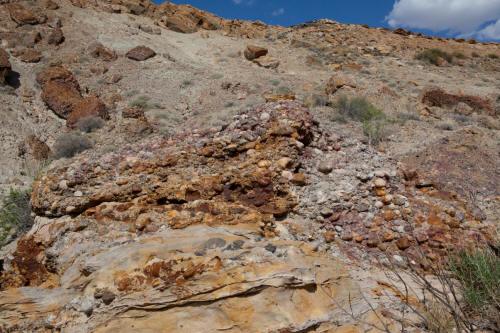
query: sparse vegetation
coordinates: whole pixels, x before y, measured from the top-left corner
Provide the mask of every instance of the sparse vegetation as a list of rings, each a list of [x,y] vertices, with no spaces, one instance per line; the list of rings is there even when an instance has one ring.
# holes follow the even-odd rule
[[[276,87],[280,85],[281,81],[278,79],[272,79],[268,81],[272,84],[272,85]]]
[[[386,120],[382,119],[371,120],[363,121],[363,132],[368,139],[370,144],[378,145],[382,141],[386,139],[388,135],[388,132]]]
[[[0,211],[0,248],[8,243],[14,237],[29,230],[34,223],[34,219],[31,215],[30,196],[29,191],[16,189],[11,188],[9,193],[2,200]]]
[[[493,59],[499,59],[499,56],[495,54],[488,54],[488,56],[487,54],[488,58]]]
[[[183,80],[181,84],[181,88],[185,88],[190,86],[194,84],[193,83],[191,80],[185,79],[187,80]]]
[[[64,158],[62,157],[68,158],[72,157],[79,153],[91,148],[92,144],[88,138],[84,136],[76,134],[71,133],[67,134],[64,134],[58,138],[53,148],[53,156],[55,159]]]
[[[439,58],[441,58],[448,62],[448,63],[452,63],[453,59],[453,55],[439,49],[430,49],[423,51],[415,55],[415,59],[423,61],[434,65],[438,65],[439,63]]]
[[[476,52],[472,52],[471,55],[472,57],[477,58],[481,56]]]
[[[50,159],[44,160],[42,160],[30,159],[23,162],[23,169],[26,175],[33,179],[35,181],[39,180],[39,179],[44,172],[46,170],[50,163]]]
[[[124,94],[125,97],[131,97],[140,93],[138,90],[131,90],[125,93]]]
[[[98,129],[102,128],[105,124],[105,122],[102,118],[94,116],[89,116],[80,120],[77,124],[77,128],[81,131],[86,133],[90,133],[97,129]]]
[[[311,94],[306,98],[305,103],[308,107],[321,107],[329,105],[329,102],[326,96],[325,95],[315,94]]]
[[[452,54],[452,56],[458,59],[466,59],[467,57],[466,55],[459,51],[454,51]]]
[[[215,80],[216,80],[220,79],[224,77],[224,75],[220,73],[216,73],[212,75],[211,78]]]
[[[487,249],[476,249],[471,251],[461,251],[450,260],[449,267],[454,276],[460,283],[460,289],[465,301],[471,309],[477,312],[487,313],[491,311],[496,313],[496,315],[500,315],[500,257]]]
[[[133,102],[129,103],[129,107],[136,107],[144,109],[142,110],[147,110],[153,108],[157,108],[159,105],[155,103],[150,104],[149,102],[150,98],[149,96],[143,95],[134,100]]]
[[[276,94],[285,95],[293,93],[292,89],[286,86],[278,86],[280,87],[276,88]]]
[[[229,107],[233,107],[235,104],[234,102],[230,101],[228,103],[227,101],[224,105],[224,107],[229,108]]]

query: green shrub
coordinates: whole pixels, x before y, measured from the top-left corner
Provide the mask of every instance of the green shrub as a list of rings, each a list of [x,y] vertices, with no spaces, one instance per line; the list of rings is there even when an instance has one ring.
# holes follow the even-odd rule
[[[499,56],[495,54],[488,54],[488,58],[493,59],[499,59]]]
[[[32,226],[34,222],[34,218],[31,216],[30,195],[29,191],[14,189],[11,188],[9,194],[3,198],[0,210],[0,247],[6,245],[9,241],[8,237],[12,230],[15,230],[15,235],[19,235],[28,231]]]
[[[144,110],[150,109],[151,105],[147,103],[150,99],[150,97],[144,95],[137,98],[137,99],[130,103],[129,102],[129,107],[138,107],[143,109]]]
[[[370,120],[363,121],[363,131],[364,135],[368,138],[370,144],[377,145],[386,139],[389,133],[387,127],[387,122],[383,119],[374,119]]]
[[[183,81],[181,84],[181,88],[185,88],[194,84],[193,83],[191,80],[186,80],[188,79],[184,80]]]
[[[278,86],[280,87],[276,88],[276,94],[284,95],[291,94],[293,91],[289,87],[285,86]]]
[[[365,98],[363,97],[355,97],[350,99],[346,96],[340,96],[337,100],[334,106],[337,110],[341,116],[349,118],[360,122],[383,119],[384,115],[382,111],[378,109]]]
[[[438,65],[438,58],[442,58],[448,62],[448,63],[452,63],[453,59],[453,55],[439,49],[430,49],[423,51],[415,55],[415,59],[420,60],[427,62],[431,64]]]
[[[472,52],[471,55],[472,57],[477,58],[481,56],[476,52]]]
[[[455,278],[459,281],[462,294],[468,305],[474,310],[478,311],[488,306],[496,307],[496,314],[500,315],[500,257],[488,249],[477,249],[470,251],[461,251],[450,260],[449,266]]]
[[[458,59],[465,59],[467,58],[466,55],[461,52],[457,51],[454,51],[452,54],[452,56]]]
[[[105,122],[102,118],[94,116],[89,116],[80,120],[77,124],[77,128],[81,131],[86,133],[90,133],[97,129],[99,129],[103,127],[105,123]]]
[[[277,79],[272,79],[268,81],[272,84],[272,85],[277,87],[280,83],[281,81]]]
[[[232,107],[236,104],[234,102],[230,101],[228,102],[227,102],[223,105],[226,107]]]
[[[89,139],[84,136],[70,133],[61,136],[57,139],[55,144],[53,148],[53,158],[58,159],[64,157],[69,158],[81,152],[91,148],[92,144]]]

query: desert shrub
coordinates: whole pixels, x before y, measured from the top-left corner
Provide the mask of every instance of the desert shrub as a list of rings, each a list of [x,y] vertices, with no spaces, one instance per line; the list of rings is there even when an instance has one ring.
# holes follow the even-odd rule
[[[334,106],[337,110],[341,116],[349,118],[358,121],[362,122],[380,119],[384,118],[383,112],[379,109],[378,109],[364,97],[354,97],[350,99],[346,96],[340,96],[337,100]]]
[[[92,144],[89,139],[84,136],[70,133],[61,136],[57,139],[55,144],[53,148],[53,157],[56,159],[62,158],[64,157],[69,158],[81,152],[91,148]]]
[[[131,97],[140,93],[139,92],[138,90],[131,90],[125,93],[124,94],[125,97]]]
[[[87,116],[89,117],[82,118],[77,124],[77,129],[81,131],[86,133],[90,133],[97,129],[99,129],[103,127],[105,123],[105,122],[102,118],[94,116]]]
[[[368,139],[370,144],[377,145],[386,139],[389,133],[387,127],[387,122],[383,119],[374,119],[370,120],[363,121],[363,132]]]
[[[488,249],[477,249],[470,251],[461,251],[455,256],[451,258],[449,265],[454,276],[459,282],[462,295],[469,306],[476,311],[492,306],[497,308],[497,315],[500,314],[500,257]]]
[[[185,88],[189,86],[193,85],[193,81],[186,79],[187,80],[183,80],[181,84],[181,88]]]
[[[276,94],[287,95],[287,94],[291,94],[293,91],[289,87],[285,86],[278,86],[280,87],[276,88]]]
[[[453,59],[453,55],[439,49],[429,49],[421,52],[415,55],[415,59],[427,62],[431,64],[438,65],[438,58],[442,58],[448,62],[448,63],[452,63]]]
[[[44,160],[28,159],[30,160],[25,160],[23,163],[23,169],[26,175],[33,179],[35,181],[39,180],[50,164],[50,159]]]
[[[129,102],[129,107],[138,107],[143,109],[144,110],[148,109],[152,106],[148,104],[148,102],[150,99],[150,97],[144,95],[137,98],[137,99],[130,103]]]
[[[223,78],[224,76],[224,75],[220,73],[216,73],[212,75],[211,78],[216,80],[219,79]]]
[[[320,107],[327,106],[329,105],[329,101],[327,97],[327,96],[319,94],[311,94],[306,98],[305,103],[308,107]]]
[[[268,81],[274,86],[279,86],[279,85],[281,81],[278,79],[272,79]]]
[[[477,58],[481,56],[476,52],[472,52],[471,55],[472,57]]]
[[[488,54],[488,58],[493,59],[499,59],[499,56],[495,54]]]
[[[446,121],[442,121],[437,124],[437,128],[438,128],[445,131],[453,131],[455,128],[455,123],[450,120]]]
[[[224,106],[225,107],[232,107],[236,104],[234,102],[230,101],[229,101],[225,103]]]
[[[11,188],[9,193],[2,200],[0,211],[0,247],[6,245],[9,241],[8,237],[12,230],[15,230],[15,235],[27,232],[32,226],[34,222],[34,219],[31,215],[30,195],[29,191],[14,189]]]
[[[452,54],[452,56],[458,59],[465,59],[467,58],[466,55],[461,52],[457,51],[454,51]]]

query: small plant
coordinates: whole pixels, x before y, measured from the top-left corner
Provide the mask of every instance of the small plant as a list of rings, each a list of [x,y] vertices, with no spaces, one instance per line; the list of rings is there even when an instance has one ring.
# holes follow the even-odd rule
[[[481,56],[476,52],[472,52],[471,55],[472,57],[477,58]]]
[[[72,73],[76,75],[81,75],[85,73],[81,70],[77,68],[73,68],[75,69],[72,69]]]
[[[306,98],[305,103],[308,107],[321,107],[328,106],[329,104],[329,102],[326,96],[317,94],[311,94]]]
[[[185,88],[194,84],[193,83],[191,80],[186,80],[188,79],[184,80],[183,81],[181,84],[181,88]]]
[[[461,251],[455,256],[451,258],[449,265],[454,276],[460,283],[460,288],[465,301],[472,309],[477,312],[485,309],[485,307],[496,307],[496,315],[500,314],[500,257],[487,249],[477,249],[470,251]]]
[[[440,129],[446,131],[453,131],[455,128],[455,124],[451,121],[443,121],[439,123],[438,122],[437,127]]]
[[[215,80],[216,80],[220,79],[224,77],[224,75],[220,73],[216,73],[212,75],[211,78]]]
[[[68,158],[72,157],[77,154],[91,148],[92,144],[88,138],[84,136],[70,133],[62,135],[58,138],[53,148],[53,156],[55,159],[64,158],[62,157]]]
[[[381,119],[376,119],[372,120],[367,120],[363,122],[363,132],[368,139],[370,144],[377,145],[386,139],[388,135],[387,124],[385,120]]]
[[[272,85],[276,87],[280,85],[279,84],[282,82],[280,80],[276,79],[272,79],[268,81],[272,84]]]
[[[493,59],[499,59],[499,56],[496,54],[488,54],[488,56],[487,54],[488,58]]]
[[[437,65],[439,64],[439,58],[445,59],[448,63],[452,63],[453,59],[453,55],[439,49],[429,49],[424,51],[423,51],[415,55],[415,59],[430,63],[430,64]]]
[[[240,56],[236,53],[229,53],[227,56],[231,58],[235,58]]]
[[[6,245],[11,239],[8,237],[12,230],[15,230],[15,235],[27,232],[32,226],[34,222],[34,218],[31,216],[30,195],[29,191],[14,189],[11,188],[9,194],[3,198],[0,210],[0,247]]]
[[[285,86],[278,86],[280,87],[276,88],[276,94],[284,95],[291,94],[293,92],[289,87]]]
[[[105,122],[102,118],[94,116],[89,116],[80,120],[77,124],[77,128],[81,131],[86,133],[90,133],[97,129],[98,129],[102,128],[105,124]]]
[[[383,112],[379,109],[378,109],[365,98],[363,97],[355,97],[350,99],[346,96],[340,96],[337,100],[334,106],[338,111],[340,115],[353,119],[353,120],[362,122],[374,120],[379,120],[384,118]]]
[[[140,93],[138,90],[131,90],[125,93],[124,94],[125,97],[131,97]]]
[[[459,51],[454,51],[452,54],[452,56],[458,59],[466,59],[467,57],[466,55]]]
[[[227,101],[224,105],[224,107],[229,108],[229,107],[233,107],[235,104],[234,102],[230,101],[228,103]]]
[[[42,160],[30,159],[23,162],[23,169],[26,175],[30,177],[35,181],[39,180],[40,178],[43,174],[50,164],[50,160],[49,159],[45,160]]]
[[[130,103],[129,102],[129,107],[136,107],[141,108],[144,110],[146,110],[150,108],[152,106],[148,104],[148,102],[150,99],[151,98],[145,95],[144,95],[137,98],[137,99]]]

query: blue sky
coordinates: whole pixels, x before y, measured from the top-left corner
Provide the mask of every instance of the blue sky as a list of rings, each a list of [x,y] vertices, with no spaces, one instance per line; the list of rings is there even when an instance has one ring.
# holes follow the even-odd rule
[[[249,20],[260,20],[270,24],[288,26],[322,18],[328,18],[342,23],[367,24],[371,26],[392,28],[401,27],[428,34],[451,37],[475,38],[481,40],[500,41],[500,0],[348,0],[209,0],[172,0],[177,4],[189,4],[195,7],[206,10],[225,18],[235,18]],[[163,2],[155,0],[156,4]]]

